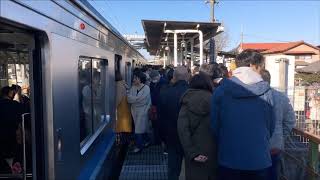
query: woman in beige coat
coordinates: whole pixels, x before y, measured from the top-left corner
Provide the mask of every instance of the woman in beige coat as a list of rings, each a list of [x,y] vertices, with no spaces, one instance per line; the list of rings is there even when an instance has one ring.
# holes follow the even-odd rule
[[[136,153],[141,151],[145,146],[149,145],[149,139],[147,133],[149,129],[149,123],[148,112],[151,106],[151,102],[150,89],[148,85],[144,84],[146,81],[146,77],[143,72],[138,72],[134,74],[134,76],[133,85],[130,90],[128,96],[127,94],[129,104],[131,105],[131,111],[134,122],[135,128],[135,139],[136,147],[133,151]]]

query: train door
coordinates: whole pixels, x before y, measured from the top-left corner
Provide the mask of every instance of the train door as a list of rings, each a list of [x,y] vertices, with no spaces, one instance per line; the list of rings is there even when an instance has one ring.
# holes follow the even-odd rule
[[[0,87],[1,91],[0,104],[0,115],[1,119],[0,124],[0,179],[43,179],[45,171],[44,158],[44,152],[42,107],[42,103],[41,53],[41,38],[41,34],[30,30],[14,26],[0,19]]]

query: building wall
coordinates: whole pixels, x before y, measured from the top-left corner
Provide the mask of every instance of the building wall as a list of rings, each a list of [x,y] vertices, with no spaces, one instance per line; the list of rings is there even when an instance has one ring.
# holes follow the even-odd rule
[[[294,87],[295,67],[295,57],[290,55],[265,55],[265,59],[266,69],[270,72],[271,76],[271,86],[275,88],[276,90],[279,86],[280,88],[280,82],[279,78],[280,74],[280,67],[279,69],[280,63],[276,61],[280,59],[283,58],[288,59],[288,70],[286,75],[287,77],[286,87],[285,87],[287,90],[287,94],[291,101],[292,100],[293,100]]]
[[[304,44],[303,44],[301,45],[289,50],[288,52],[293,51],[310,51],[314,52],[315,55],[312,55],[312,59],[308,60],[305,61],[310,63],[320,60],[320,50],[316,49]]]

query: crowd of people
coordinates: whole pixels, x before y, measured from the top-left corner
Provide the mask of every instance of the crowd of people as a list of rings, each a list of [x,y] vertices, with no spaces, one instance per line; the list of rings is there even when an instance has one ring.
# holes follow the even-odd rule
[[[134,145],[133,152],[138,153],[152,143],[162,145],[164,153],[168,154],[168,180],[179,180],[183,158],[185,162],[185,176],[187,180],[215,179],[226,180],[275,180],[279,178],[279,165],[284,144],[285,138],[289,136],[291,131],[295,124],[295,115],[289,100],[286,95],[270,87],[270,74],[264,67],[264,58],[260,53],[253,50],[245,50],[237,56],[235,61],[237,68],[230,73],[226,67],[218,63],[204,64],[197,68],[189,69],[183,66],[162,68],[136,68],[133,73],[133,84],[130,89],[126,86],[121,77],[117,78],[117,92],[122,95],[117,95],[117,111],[126,113],[117,113],[116,133],[120,136],[134,133]],[[150,129],[153,135],[149,137]],[[117,138],[121,141],[127,138]]]
[[[264,68],[264,58],[260,53],[253,50],[245,50],[237,56],[235,61],[237,68],[230,73],[224,65],[215,63],[206,64],[190,69],[184,66],[150,67],[136,68],[133,71],[132,85],[130,88],[123,79],[119,70],[115,72],[116,89],[116,122],[114,128],[117,136],[116,141],[118,145],[133,145],[131,151],[138,154],[151,144],[163,146],[163,153],[168,155],[168,180],[179,180],[183,158],[185,163],[185,176],[187,180],[205,180],[209,179],[230,180],[275,180],[279,178],[279,168],[281,156],[285,141],[295,124],[295,115],[289,100],[286,95],[270,87],[271,74]],[[1,88],[0,109],[1,123],[0,138],[1,144],[7,144],[0,150],[0,167],[1,173],[12,172],[17,173],[21,172],[21,116],[25,113],[30,113],[30,101],[28,97],[22,94],[20,85],[12,85]],[[30,130],[30,124],[26,124],[26,128]],[[27,146],[29,153],[31,146]],[[97,74],[97,84],[99,79]]]
[[[27,96],[23,94],[20,85],[14,85],[6,86],[1,88],[0,99],[0,115],[1,119],[0,124],[0,144],[2,144],[0,154],[0,173],[22,173],[22,160],[23,162],[22,152],[23,148],[22,147],[23,140],[22,139],[22,115],[26,113],[30,113],[30,100]],[[27,171],[30,172],[32,167],[31,162],[31,121],[26,120],[25,126],[26,144],[26,152],[28,156],[27,163]],[[30,118],[30,116],[25,116],[26,118]]]

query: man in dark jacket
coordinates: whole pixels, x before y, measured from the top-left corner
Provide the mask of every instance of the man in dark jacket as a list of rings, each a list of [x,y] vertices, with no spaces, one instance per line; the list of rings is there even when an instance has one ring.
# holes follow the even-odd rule
[[[150,117],[150,119],[152,122],[153,129],[154,143],[158,145],[159,144],[164,141],[164,137],[161,128],[161,122],[158,117],[158,114],[157,114],[161,88],[167,84],[165,80],[161,77],[159,72],[156,70],[152,70],[149,75],[151,79],[150,88],[151,99],[152,105],[149,113]]]
[[[21,116],[23,113],[23,109],[22,105],[17,102],[13,100],[12,100],[14,96],[14,90],[7,86],[1,89],[0,108],[0,147],[1,145],[0,154],[0,171],[1,173],[3,169],[8,169],[8,166],[6,162],[5,164],[5,159],[10,159],[16,157],[17,153],[17,149],[16,132],[20,123],[21,123]]]
[[[180,100],[182,96],[186,91],[188,87],[187,79],[189,79],[189,75],[186,67],[178,67],[174,70],[173,79],[173,84],[163,89],[160,94],[159,104],[158,109],[160,117],[159,117],[164,124],[164,130],[167,147],[168,155],[168,180],[178,180],[179,178],[183,156],[183,150],[180,143],[178,133],[177,126],[177,122],[179,114],[180,108]]]
[[[273,111],[273,99],[270,86],[267,82],[263,81],[259,73],[264,62],[263,56],[259,53],[252,50],[246,50],[237,56],[236,60],[236,64],[238,68],[233,71],[233,76],[230,80],[225,79],[220,86],[216,89],[212,99],[211,121],[213,129],[218,145],[218,157],[219,173],[220,179],[227,180],[231,179],[234,180],[251,179],[258,180],[269,180],[268,169],[271,165],[270,149],[269,142],[275,126],[275,117]]]

